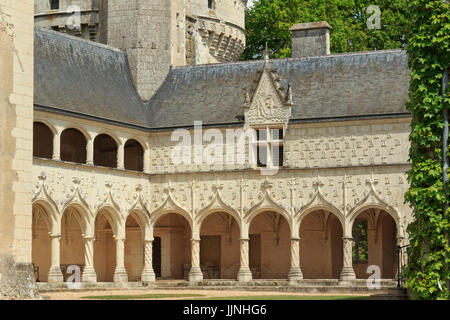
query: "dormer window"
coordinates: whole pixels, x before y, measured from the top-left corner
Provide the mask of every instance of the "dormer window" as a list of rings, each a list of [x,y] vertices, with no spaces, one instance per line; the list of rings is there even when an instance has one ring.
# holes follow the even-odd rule
[[[284,151],[283,138],[284,132],[282,128],[274,127],[267,127],[263,128],[256,128],[256,135],[257,167],[264,168],[282,167],[284,160]]]
[[[59,0],[50,0],[50,9],[53,10],[58,10],[59,8]]]
[[[208,0],[208,8],[214,10],[215,8],[215,0]]]

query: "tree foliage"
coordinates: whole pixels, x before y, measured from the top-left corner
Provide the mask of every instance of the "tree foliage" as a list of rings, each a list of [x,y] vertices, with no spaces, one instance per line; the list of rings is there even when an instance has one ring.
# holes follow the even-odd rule
[[[256,0],[253,7],[246,8],[247,47],[240,59],[247,60],[260,58],[267,42],[273,58],[291,57],[291,33],[289,29],[293,24],[300,23],[322,21],[327,21],[333,28],[331,35],[331,52],[336,53],[399,48],[404,47],[406,42],[405,38],[408,22],[405,16],[406,12],[406,0],[274,0]],[[380,29],[368,29],[367,20],[374,12],[367,13],[367,8],[372,5],[377,5],[381,11],[381,20]]]
[[[406,284],[415,298],[428,299],[449,299],[450,295],[445,286],[450,277],[448,269],[450,249],[448,243],[449,220],[448,216],[449,210],[444,214],[444,205],[450,201],[449,193],[444,193],[442,174],[443,156],[443,108],[449,108],[450,102],[448,90],[444,99],[441,86],[442,72],[450,67],[450,21],[449,4],[439,0],[408,0],[408,13],[411,24],[407,48],[411,77],[409,99],[407,106],[412,115],[410,140],[411,144],[409,155],[412,167],[408,174],[410,188],[404,197],[413,208],[414,221],[408,226],[410,245],[408,249],[408,265],[405,274],[407,278]]]

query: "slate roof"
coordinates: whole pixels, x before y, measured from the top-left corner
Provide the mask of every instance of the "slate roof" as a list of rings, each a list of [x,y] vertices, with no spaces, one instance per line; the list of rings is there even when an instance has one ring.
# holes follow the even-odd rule
[[[202,120],[205,125],[239,124],[243,122],[244,88],[254,91],[264,66],[263,60],[173,68],[157,92],[146,105],[142,102],[136,92],[130,75],[126,56],[122,51],[51,31],[35,30],[35,105],[52,108],[56,111],[67,111],[151,129],[192,126],[194,121]],[[293,96],[292,121],[332,119],[407,114],[405,104],[408,98],[409,76],[406,53],[400,49],[321,56],[270,60],[270,68],[283,79],[281,85],[287,88],[287,82],[292,84]]]
[[[145,127],[148,123],[146,106],[141,100],[135,89],[130,73],[126,56],[122,51],[103,45],[91,42],[75,37],[48,30],[35,29],[34,71],[34,105],[54,108],[59,110],[82,114],[99,118],[117,121]]]

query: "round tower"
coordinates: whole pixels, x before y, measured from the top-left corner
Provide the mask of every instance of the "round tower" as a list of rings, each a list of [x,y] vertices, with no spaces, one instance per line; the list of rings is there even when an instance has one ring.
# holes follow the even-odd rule
[[[245,9],[247,0],[186,0],[186,64],[198,64],[237,61],[245,48]]]
[[[100,15],[99,6],[103,0],[35,0],[34,3],[35,27],[50,28],[57,31],[81,37],[88,40],[99,41],[99,25]]]

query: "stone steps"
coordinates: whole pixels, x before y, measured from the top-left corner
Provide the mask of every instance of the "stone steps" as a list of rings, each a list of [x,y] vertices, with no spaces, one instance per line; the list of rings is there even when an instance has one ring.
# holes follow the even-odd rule
[[[409,297],[408,290],[404,288],[389,288],[386,294],[379,294],[373,295],[371,296],[371,300],[409,300]]]
[[[92,284],[86,283],[82,283],[79,289],[69,289],[66,284],[58,284],[38,283],[38,288],[41,293],[51,292],[84,291],[96,291],[136,289],[145,290],[145,289],[160,290],[216,290],[269,291],[286,292],[309,293],[352,294],[371,294],[376,293],[381,298],[389,295],[389,290],[396,290],[396,285],[395,281],[389,280],[382,280],[380,289],[373,290],[368,288],[365,280],[357,280],[351,283],[340,283],[335,279],[311,280],[302,280],[293,285],[289,284],[287,280],[280,279],[268,280],[257,280],[247,283],[242,283],[232,280],[204,280],[199,282],[193,283],[185,281],[158,281],[154,283],[131,282],[129,283],[98,283]]]

